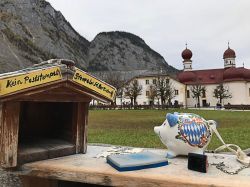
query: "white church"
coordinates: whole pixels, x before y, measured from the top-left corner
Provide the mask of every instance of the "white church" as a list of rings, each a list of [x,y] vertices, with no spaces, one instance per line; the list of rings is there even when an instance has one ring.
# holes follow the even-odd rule
[[[184,69],[175,78],[168,75],[160,75],[165,77],[170,81],[174,88],[175,92],[175,96],[172,100],[172,103],[177,102],[181,105],[188,107],[194,107],[197,103],[197,99],[192,97],[191,86],[198,84],[204,86],[206,91],[201,95],[200,102],[201,106],[215,106],[219,101],[217,98],[213,97],[214,90],[218,85],[223,84],[224,87],[228,89],[232,97],[223,100],[221,104],[225,105],[229,103],[232,105],[250,105],[250,70],[243,67],[236,67],[236,61],[235,63],[236,56],[235,51],[228,46],[228,49],[226,49],[223,55],[224,63],[224,68],[215,69],[193,70],[192,67],[192,51],[186,47],[186,49],[182,52],[183,64]],[[151,103],[148,97],[149,85],[154,84],[158,75],[142,75],[133,78],[132,81],[136,79],[142,87],[141,95],[138,96],[137,101],[137,105],[147,105]],[[117,105],[121,105],[121,99],[117,97]],[[123,99],[123,103],[129,103],[129,98]],[[156,99],[154,103],[155,104],[160,101]]]

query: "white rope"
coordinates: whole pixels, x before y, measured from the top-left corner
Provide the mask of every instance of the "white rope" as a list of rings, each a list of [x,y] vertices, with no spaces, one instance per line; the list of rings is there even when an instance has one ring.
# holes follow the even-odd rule
[[[210,125],[210,126],[213,131],[217,136],[219,139],[219,140],[224,144],[216,149],[215,148],[215,152],[219,152],[225,149],[226,148],[235,154],[236,154],[237,158],[238,161],[243,164],[247,166],[250,166],[250,157],[247,156],[238,145],[232,144],[226,144],[219,133],[214,125]],[[236,149],[233,149],[234,148]]]

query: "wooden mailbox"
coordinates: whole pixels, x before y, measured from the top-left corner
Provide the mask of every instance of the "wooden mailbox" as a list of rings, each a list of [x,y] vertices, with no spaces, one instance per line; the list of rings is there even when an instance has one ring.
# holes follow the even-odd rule
[[[112,102],[115,98],[116,91],[115,88],[83,71],[75,67],[73,61],[56,59],[44,62],[26,69],[10,73],[0,74],[0,166],[4,168],[12,168],[24,163],[52,158],[68,155],[86,152],[87,144],[87,132],[88,110],[89,103],[93,99],[99,100],[103,102]]]

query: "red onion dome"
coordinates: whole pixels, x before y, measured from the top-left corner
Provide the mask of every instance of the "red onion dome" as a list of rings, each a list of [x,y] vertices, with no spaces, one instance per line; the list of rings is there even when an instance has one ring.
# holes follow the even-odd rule
[[[187,49],[183,50],[182,54],[182,58],[185,60],[190,60],[192,57],[192,51],[186,48]]]
[[[182,83],[195,81],[196,76],[193,72],[189,71],[184,71],[186,72],[182,72],[178,74],[178,78],[181,83],[182,81]]]
[[[230,81],[231,80],[244,80],[247,73],[248,74],[249,72],[250,71],[242,67],[239,68],[233,67],[226,69],[223,74],[223,79],[226,80]]]
[[[224,52],[223,57],[223,59],[230,58],[235,58],[236,56],[234,49],[233,51],[229,46],[228,49]]]

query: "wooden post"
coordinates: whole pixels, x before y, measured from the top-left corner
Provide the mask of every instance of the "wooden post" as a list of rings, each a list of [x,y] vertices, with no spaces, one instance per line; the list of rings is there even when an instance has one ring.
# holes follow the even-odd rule
[[[5,168],[16,167],[17,165],[17,160],[18,140],[19,120],[20,107],[20,103],[18,102],[7,102],[5,103],[1,103],[0,106],[0,157],[0,161],[1,167]]]
[[[87,132],[88,114],[88,109],[89,103],[87,102],[81,102],[79,103],[75,103],[73,115],[73,126],[75,127],[73,131],[74,131],[75,135],[76,149],[76,153],[86,153],[87,149]]]
[[[84,125],[82,131],[83,131],[82,134],[83,132],[82,147],[82,153],[86,153],[87,151],[87,143],[88,135],[87,137],[88,122],[89,105],[89,104],[90,103],[84,103],[84,111],[83,115],[84,119]]]

